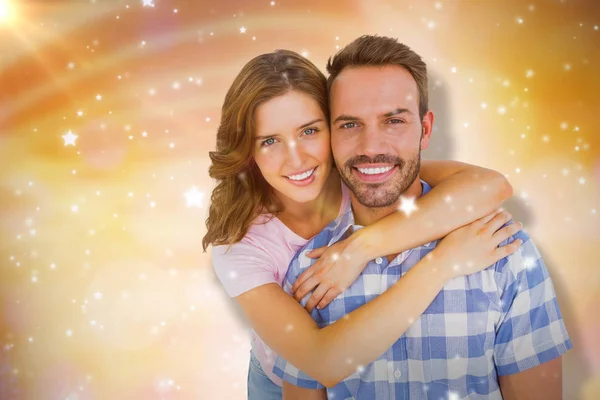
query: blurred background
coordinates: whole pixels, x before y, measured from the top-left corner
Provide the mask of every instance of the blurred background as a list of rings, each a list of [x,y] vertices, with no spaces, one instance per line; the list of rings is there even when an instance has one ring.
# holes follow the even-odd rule
[[[507,207],[535,239],[552,274],[563,314],[575,348],[564,356],[564,399],[600,399],[600,271],[598,264],[600,253],[600,3],[592,0],[471,1],[275,0],[180,1],[162,0],[0,0],[0,399],[245,399],[249,352],[248,327],[214,276],[209,253],[200,248],[213,183],[207,173],[225,92],[243,65],[253,56],[283,47],[305,55],[324,71],[327,58],[355,38],[365,33],[397,37],[421,55],[429,65],[431,106],[436,116],[434,135],[426,158],[451,158],[503,171],[516,189]]]

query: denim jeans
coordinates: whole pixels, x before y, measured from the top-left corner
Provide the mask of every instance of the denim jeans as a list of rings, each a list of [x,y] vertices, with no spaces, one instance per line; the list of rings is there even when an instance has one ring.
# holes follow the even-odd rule
[[[276,384],[266,375],[254,353],[250,352],[250,358],[248,378],[248,400],[282,400],[282,388]]]

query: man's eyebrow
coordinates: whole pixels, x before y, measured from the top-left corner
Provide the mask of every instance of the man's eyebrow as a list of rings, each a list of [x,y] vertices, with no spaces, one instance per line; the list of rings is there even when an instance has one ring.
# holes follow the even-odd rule
[[[398,108],[382,115],[385,117],[389,117],[400,114],[407,114],[412,115],[412,113],[409,109],[403,108]]]
[[[317,118],[317,119],[312,120],[303,124],[296,128],[296,130],[299,130],[306,127],[314,124],[318,122],[323,122],[325,121],[321,118]],[[255,138],[256,140],[260,140],[270,138],[277,135],[273,134],[269,134],[271,135],[266,135],[256,136]]]
[[[360,120],[360,118],[343,114],[339,116],[333,121],[333,125],[334,124],[340,121],[356,121]]]

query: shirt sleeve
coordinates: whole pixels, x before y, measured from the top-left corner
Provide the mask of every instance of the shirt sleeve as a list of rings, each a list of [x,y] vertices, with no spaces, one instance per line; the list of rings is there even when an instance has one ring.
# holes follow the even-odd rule
[[[251,243],[243,241],[234,244],[228,249],[229,245],[214,246],[212,250],[212,257],[213,267],[227,294],[232,297],[236,297],[247,291],[268,283],[279,283],[277,279],[277,267],[274,260],[266,251]]]
[[[540,253],[528,235],[522,231],[507,240],[508,244],[518,238],[524,242],[517,252],[499,261],[496,266],[496,276],[503,315],[497,328],[494,348],[496,364],[499,376],[514,374],[537,366],[558,357],[570,349],[572,345],[562,318],[551,279]]]
[[[278,355],[273,370],[274,374],[284,380],[296,386],[311,389],[324,389],[325,386],[301,371],[290,363]],[[285,278],[283,282],[283,290],[290,294],[292,293],[292,287],[294,283],[303,271],[316,261],[305,256],[304,253],[318,247],[314,241],[310,241],[305,247],[298,252],[291,262]],[[322,327],[316,306],[311,315],[320,327]],[[310,292],[301,302],[302,306],[306,305],[310,296]]]

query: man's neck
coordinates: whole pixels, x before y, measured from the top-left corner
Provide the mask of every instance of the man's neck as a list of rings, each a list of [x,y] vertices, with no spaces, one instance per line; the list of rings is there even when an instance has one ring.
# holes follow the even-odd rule
[[[351,201],[355,224],[363,226],[366,226],[371,224],[398,210],[401,203],[400,196],[395,203],[387,207],[376,208],[363,206],[357,199],[354,194],[352,194]],[[415,181],[400,195],[406,197],[419,197],[422,193],[422,184],[418,175]]]

